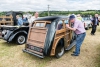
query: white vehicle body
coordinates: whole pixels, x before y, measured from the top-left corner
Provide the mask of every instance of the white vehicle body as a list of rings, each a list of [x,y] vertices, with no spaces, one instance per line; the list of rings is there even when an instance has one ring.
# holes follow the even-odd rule
[[[87,29],[87,30],[93,26],[90,24],[92,24],[91,20],[85,20],[84,23],[85,29]]]

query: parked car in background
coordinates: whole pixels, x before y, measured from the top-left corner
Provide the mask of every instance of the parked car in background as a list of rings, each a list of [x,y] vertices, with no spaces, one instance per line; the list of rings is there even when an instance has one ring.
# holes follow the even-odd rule
[[[68,21],[68,17],[66,16],[51,16],[49,17],[43,17],[38,19],[33,22],[35,23],[32,23],[31,27],[30,27],[28,36],[26,44],[24,50],[23,48],[23,52],[26,52],[33,55],[37,56],[41,58],[44,58],[46,56],[57,56],[55,57],[60,58],[65,52],[65,50],[70,50],[76,43],[75,38],[76,40],[76,35],[73,33],[75,32],[73,32],[67,28],[66,29],[66,24],[70,24],[68,25],[72,26],[72,24],[67,22]]]
[[[0,27],[3,25],[13,26],[17,25],[17,20],[16,16],[19,15],[22,17],[23,17],[23,13],[22,12],[10,11],[11,12],[7,12],[5,16],[0,16]],[[2,38],[2,32],[1,34],[2,30],[0,30],[0,38]]]
[[[9,43],[10,42],[14,42],[20,45],[25,43],[27,39],[28,32],[29,28],[28,26],[9,26],[3,25],[5,26],[1,26],[2,34],[2,38]]]
[[[87,30],[92,27],[92,24],[91,19],[87,18],[83,18],[84,26],[86,30]]]

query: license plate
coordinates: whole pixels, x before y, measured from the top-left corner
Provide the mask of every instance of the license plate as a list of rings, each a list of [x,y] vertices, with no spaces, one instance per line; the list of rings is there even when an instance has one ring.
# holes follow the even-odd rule
[[[40,52],[40,49],[42,49],[34,46],[31,46],[31,49],[35,51]]]

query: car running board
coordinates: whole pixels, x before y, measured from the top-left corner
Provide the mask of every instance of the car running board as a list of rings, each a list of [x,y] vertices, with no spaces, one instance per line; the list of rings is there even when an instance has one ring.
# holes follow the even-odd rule
[[[69,45],[71,46],[69,46],[64,50],[70,50],[73,46],[74,48],[75,43],[76,45],[76,40],[75,40]]]
[[[37,54],[24,49],[21,51],[28,53],[36,56],[42,59],[45,57]]]

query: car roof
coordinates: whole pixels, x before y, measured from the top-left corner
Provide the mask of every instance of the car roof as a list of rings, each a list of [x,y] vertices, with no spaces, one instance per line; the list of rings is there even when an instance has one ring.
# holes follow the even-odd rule
[[[34,21],[53,21],[59,19],[65,19],[69,17],[67,16],[48,16],[40,18],[39,18]]]
[[[22,14],[22,12],[18,11],[19,12],[15,11],[10,11],[6,13],[6,15],[10,15],[14,13],[18,14]]]

